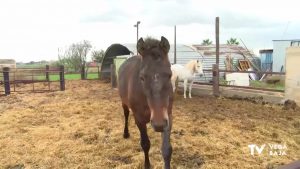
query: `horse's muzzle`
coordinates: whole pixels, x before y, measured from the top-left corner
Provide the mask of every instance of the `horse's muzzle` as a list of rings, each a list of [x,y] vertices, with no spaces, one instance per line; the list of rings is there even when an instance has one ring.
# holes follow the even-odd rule
[[[156,132],[163,132],[165,128],[167,128],[169,124],[168,121],[169,120],[165,120],[161,123],[155,123],[155,122],[151,120],[151,125],[155,131]]]

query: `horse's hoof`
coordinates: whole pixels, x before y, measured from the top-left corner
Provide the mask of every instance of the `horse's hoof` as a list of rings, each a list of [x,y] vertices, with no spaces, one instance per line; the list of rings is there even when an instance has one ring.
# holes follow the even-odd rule
[[[151,165],[150,164],[146,164],[144,165],[145,169],[151,169]]]
[[[124,138],[126,139],[130,137],[130,134],[128,133],[124,133],[123,135],[123,139]]]

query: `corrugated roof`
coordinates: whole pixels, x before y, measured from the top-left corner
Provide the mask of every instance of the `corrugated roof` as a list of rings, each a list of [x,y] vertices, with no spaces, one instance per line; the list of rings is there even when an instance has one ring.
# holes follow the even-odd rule
[[[272,40],[275,41],[300,41],[300,39],[283,39],[281,40]]]

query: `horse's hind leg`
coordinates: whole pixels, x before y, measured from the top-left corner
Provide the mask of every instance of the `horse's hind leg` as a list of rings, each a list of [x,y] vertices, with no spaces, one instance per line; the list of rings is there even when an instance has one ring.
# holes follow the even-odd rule
[[[123,136],[125,138],[129,138],[130,135],[128,129],[128,124],[129,110],[128,106],[124,104],[122,104],[123,110],[124,110],[125,124]]]
[[[193,82],[192,80],[189,85],[189,98],[192,98],[191,94]]]
[[[186,78],[184,81],[184,98],[186,98],[186,91],[188,80]]]
[[[176,82],[178,77],[175,72],[172,72],[171,80],[173,91],[174,94],[176,87]]]

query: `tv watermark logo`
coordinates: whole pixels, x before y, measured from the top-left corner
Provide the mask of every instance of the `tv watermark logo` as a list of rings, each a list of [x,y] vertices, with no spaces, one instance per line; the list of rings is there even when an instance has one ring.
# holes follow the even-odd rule
[[[260,145],[252,144],[248,145],[248,147],[250,150],[250,154],[253,156],[257,154],[257,155],[261,155],[264,152],[271,156],[283,156],[288,154],[286,152],[287,148],[286,144],[272,144],[268,143],[270,144],[266,144]]]

